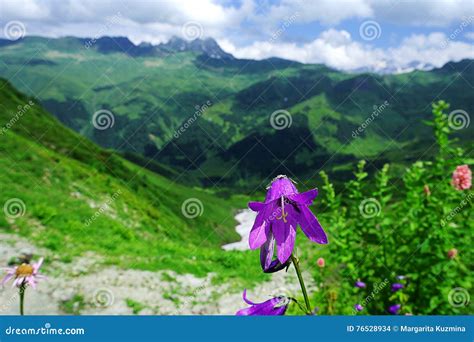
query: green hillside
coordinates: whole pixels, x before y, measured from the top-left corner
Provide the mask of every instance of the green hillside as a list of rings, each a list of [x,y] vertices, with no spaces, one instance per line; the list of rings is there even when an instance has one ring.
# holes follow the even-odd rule
[[[320,65],[308,65],[277,59],[258,61],[236,59],[226,54],[211,40],[191,42],[188,49],[176,49],[177,39],[162,47],[153,49],[134,45],[125,38],[102,38],[89,47],[85,39],[71,38],[52,39],[28,37],[14,42],[0,41],[0,74],[23,92],[38,98],[45,107],[67,126],[105,147],[126,153],[129,158],[150,158],[177,171],[175,176],[171,170],[167,175],[173,179],[184,173],[178,181],[209,186],[241,186],[247,190],[279,173],[289,174],[296,178],[311,178],[324,166],[337,179],[345,179],[349,173],[349,166],[362,157],[369,161],[369,169],[390,161],[398,165],[406,165],[422,156],[429,156],[435,153],[428,148],[435,143],[424,121],[430,117],[430,103],[440,98],[447,99],[453,108],[472,113],[474,104],[467,89],[474,83],[472,61],[465,60],[430,71],[419,71],[398,75],[353,74],[336,71]],[[115,121],[113,127],[103,130],[95,130],[91,122],[94,113],[102,109],[112,111]],[[276,131],[270,124],[270,115],[276,110],[287,110],[291,116],[291,127]],[[375,118],[361,133],[354,136],[354,132],[383,105]],[[198,49],[198,45],[221,53],[218,59]],[[473,125],[457,133],[460,138],[472,136]],[[192,117],[196,118],[181,134],[176,134]]]
[[[12,88],[6,80],[0,80],[0,166],[2,170],[0,177],[0,204],[14,199],[23,205],[22,215],[18,215],[11,209],[12,214],[0,216],[0,231],[26,236],[33,244],[49,249],[63,261],[68,262],[87,251],[102,255],[107,263],[119,265],[124,268],[152,270],[167,269],[199,275],[215,272],[219,275],[227,278],[242,274],[252,279],[261,277],[258,265],[248,262],[255,257],[254,253],[222,252],[220,245],[240,239],[235,230],[235,210],[245,206],[246,199],[238,196],[228,197],[223,201],[221,196],[211,191],[187,187],[173,183],[163,177],[129,162],[114,152],[103,149],[62,125],[33,99],[26,97]],[[194,218],[187,218],[182,211],[183,202],[191,198],[198,199],[202,205],[201,215]]]

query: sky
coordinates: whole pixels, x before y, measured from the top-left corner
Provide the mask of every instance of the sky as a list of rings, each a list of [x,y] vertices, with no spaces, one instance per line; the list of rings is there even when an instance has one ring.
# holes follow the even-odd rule
[[[148,42],[155,44],[169,40],[173,35],[190,40],[197,38],[214,38],[224,50],[239,58],[263,59],[270,57],[280,57],[306,63],[321,63],[343,70],[354,70],[362,68],[381,69],[387,67],[404,68],[413,64],[423,63],[439,67],[450,61],[456,61],[466,58],[474,58],[474,0],[438,0],[434,1],[380,0],[219,0],[137,0],[0,0],[0,37],[13,39],[30,35],[53,37],[74,36],[80,37],[125,36],[135,43]]]

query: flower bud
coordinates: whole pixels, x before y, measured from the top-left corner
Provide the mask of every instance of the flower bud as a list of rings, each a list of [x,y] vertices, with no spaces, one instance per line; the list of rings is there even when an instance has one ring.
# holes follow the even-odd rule
[[[448,258],[451,259],[455,259],[458,254],[458,250],[455,248],[453,248],[449,250],[447,254],[448,254]]]

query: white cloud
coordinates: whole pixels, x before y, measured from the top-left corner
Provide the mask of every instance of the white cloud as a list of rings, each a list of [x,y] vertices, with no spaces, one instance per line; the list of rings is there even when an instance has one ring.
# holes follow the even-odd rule
[[[385,20],[400,25],[427,26],[432,26],[445,27],[451,24],[459,22],[464,18],[473,14],[474,9],[472,0],[450,0],[420,1],[413,0],[407,1],[381,0],[370,0],[375,17],[381,20]]]
[[[474,20],[472,0],[401,1],[395,0],[321,0],[317,1],[303,0],[282,0],[278,2],[250,0],[243,0],[237,5],[226,5],[216,0],[134,0],[0,0],[1,20],[2,25],[11,20],[20,20],[26,25],[26,35],[37,35],[55,37],[70,35],[82,37],[94,37],[99,35],[126,36],[136,43],[145,42],[158,43],[166,41],[173,36],[182,36],[184,24],[191,21],[198,22],[202,27],[201,36],[216,38],[223,48],[239,57],[260,59],[275,56],[310,63],[322,63],[341,69],[352,69],[369,66],[382,67],[391,63],[402,66],[413,61],[419,61],[439,66],[450,60],[458,60],[462,58],[473,58],[473,47],[461,38],[472,38],[471,26]],[[383,50],[377,47],[378,40],[361,42],[358,36],[354,37],[346,30],[332,28],[345,20],[354,18],[363,21],[368,19],[380,22],[383,32],[385,23],[390,22],[406,27],[411,25],[424,26],[435,25],[447,27],[454,32],[437,33],[410,36],[401,41],[398,46]],[[289,30],[309,23],[320,22],[326,29],[314,39],[302,45],[295,42],[297,35],[286,32],[287,28],[281,25],[286,21],[291,22]],[[110,18],[118,18],[111,25]]]
[[[360,18],[377,18],[381,20],[404,25],[427,26],[446,26],[452,23],[459,22],[465,17],[473,14],[473,5],[472,0],[440,0],[432,1],[410,0],[401,1],[395,0],[342,0],[338,1],[330,0],[309,1],[301,0],[282,0],[280,4],[269,7],[268,12],[263,16],[266,20],[277,22],[286,16],[296,12],[301,14],[300,21],[304,23],[313,22],[318,22],[324,25],[335,25],[347,19]]]
[[[261,41],[242,48],[237,48],[228,41],[223,42],[228,51],[241,58],[263,59],[270,57],[279,57],[299,61],[305,63],[322,63],[335,68],[346,70],[351,70],[364,67],[370,67],[376,69],[384,68],[389,65],[404,67],[413,62],[420,62],[439,67],[452,60],[456,61],[466,58],[474,58],[474,49],[472,45],[464,42],[456,41],[450,41],[444,33],[432,33],[428,35],[413,35],[403,40],[399,46],[386,50],[354,41],[348,31],[331,29],[324,32],[316,39],[306,44],[300,45],[292,43],[277,43],[273,44],[267,41]]]
[[[243,0],[238,7],[221,5],[212,0],[182,0],[178,1],[168,0],[151,1],[147,0],[122,1],[100,0],[0,0],[1,19],[3,24],[11,20],[21,20],[27,28],[27,35],[48,35],[54,37],[70,35],[85,37],[96,35],[97,30],[107,24],[107,18],[119,15],[122,20],[104,34],[111,35],[129,36],[136,41],[149,41],[154,43],[167,40],[173,36],[182,36],[182,26],[191,21],[198,22],[203,28],[203,36],[224,36],[230,27],[238,27],[254,11],[254,2],[250,0]]]
[[[346,0],[342,1],[326,0],[315,1],[293,0],[283,0],[280,4],[271,6],[266,14],[261,15],[271,22],[277,22],[286,17],[297,12],[300,16],[299,21],[305,23],[317,21],[326,25],[336,24],[345,19],[356,17],[369,17],[374,14],[368,0]]]
[[[464,37],[471,40],[474,40],[474,32],[468,32],[464,34]]]

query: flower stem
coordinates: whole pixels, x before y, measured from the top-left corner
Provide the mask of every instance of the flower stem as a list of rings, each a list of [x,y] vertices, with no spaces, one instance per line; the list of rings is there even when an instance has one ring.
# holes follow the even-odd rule
[[[24,315],[24,296],[26,287],[24,283],[20,286],[19,290],[20,300],[20,314],[23,315]]]
[[[305,302],[306,306],[306,314],[311,316],[312,312],[311,305],[308,296],[304,282],[301,271],[299,265],[299,260],[292,253],[291,258],[296,271],[297,275],[301,288]]]

